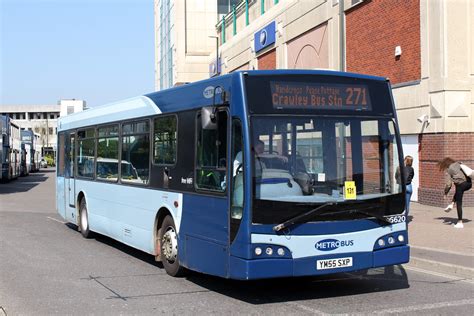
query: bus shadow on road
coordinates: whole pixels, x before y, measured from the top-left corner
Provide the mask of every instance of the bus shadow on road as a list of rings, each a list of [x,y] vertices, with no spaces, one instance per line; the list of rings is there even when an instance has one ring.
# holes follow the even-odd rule
[[[231,280],[190,271],[183,277],[201,288],[252,304],[264,304],[330,298],[390,291],[409,288],[407,273],[402,265],[397,265],[349,273],[342,273],[324,276],[270,279],[246,281]],[[156,262],[154,256],[128,246],[108,237],[98,234],[94,234],[94,240],[114,248],[155,267],[165,273],[162,263]],[[65,225],[77,233],[77,226],[69,223]]]
[[[408,278],[404,268],[400,265],[382,268],[378,268],[360,272],[335,274],[329,276],[307,277],[276,279],[249,281],[241,281],[227,280],[195,273],[190,274],[186,279],[206,289],[252,304],[263,304],[330,298],[389,291],[409,288]]]
[[[16,179],[11,180],[7,182],[0,182],[0,195],[5,194],[10,194],[15,193],[26,192],[32,189],[48,179],[48,176],[44,175],[43,171],[37,173],[33,173],[25,177],[20,177]],[[54,170],[50,171],[54,172]]]
[[[93,233],[92,238],[93,239],[103,244],[116,249],[126,254],[131,256],[144,262],[155,266],[158,268],[163,269],[163,266],[161,262],[156,262],[154,256],[135,248],[129,246],[111,238],[97,233]],[[65,223],[66,227],[72,230],[76,233],[81,234],[78,229],[77,225],[70,223]]]

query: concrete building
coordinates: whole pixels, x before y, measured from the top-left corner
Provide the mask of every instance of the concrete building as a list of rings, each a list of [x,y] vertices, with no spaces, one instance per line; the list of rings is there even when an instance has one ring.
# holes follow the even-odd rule
[[[210,51],[208,77],[238,70],[271,69],[318,68],[356,72],[387,77],[391,80],[403,141],[404,153],[413,156],[415,172],[413,200],[426,204],[443,206],[443,174],[436,169],[436,162],[448,155],[474,167],[474,18],[474,1],[422,0],[391,1],[381,0],[242,0],[230,9],[228,14],[221,16],[215,28],[219,41],[218,51]],[[465,204],[474,206],[474,193],[472,189],[465,196]],[[194,80],[203,79],[207,76],[195,76]],[[221,56],[217,65],[214,56]],[[209,42],[204,41],[205,45],[209,50]],[[181,67],[179,58],[176,67]]]
[[[86,101],[73,99],[71,100],[60,100],[57,105],[1,105],[0,110],[0,115],[7,115],[14,120],[19,125],[21,129],[27,130],[31,130],[40,135],[40,140],[44,155],[49,154],[55,155],[57,145],[57,119],[61,116],[63,116],[84,110],[86,105]]]
[[[215,26],[217,19],[217,0],[182,0],[178,1],[170,0],[154,0],[155,28],[155,89],[160,90],[188,82],[196,81],[208,76],[209,68],[209,54],[216,49],[216,31]]]

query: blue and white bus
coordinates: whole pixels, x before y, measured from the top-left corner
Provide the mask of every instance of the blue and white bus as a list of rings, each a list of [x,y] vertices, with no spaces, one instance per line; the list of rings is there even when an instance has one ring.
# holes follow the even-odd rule
[[[402,154],[396,114],[389,81],[384,78],[330,71],[276,70],[237,72],[102,106],[60,118],[58,124],[57,207],[59,214],[69,222],[76,224],[84,237],[99,233],[151,254],[161,261],[168,275],[177,276],[187,269],[231,279],[253,279],[315,275],[352,271],[405,263],[410,259],[404,203],[405,187],[395,177],[396,170],[402,166]]]

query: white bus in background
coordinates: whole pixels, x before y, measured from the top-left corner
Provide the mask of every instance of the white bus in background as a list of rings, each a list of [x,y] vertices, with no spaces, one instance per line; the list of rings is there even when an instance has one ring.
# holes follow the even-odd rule
[[[20,130],[19,126],[12,121],[8,116],[0,116],[1,127],[2,149],[2,154],[0,158],[2,176],[1,177],[2,181],[6,181],[17,178],[20,174],[21,150],[21,143]]]

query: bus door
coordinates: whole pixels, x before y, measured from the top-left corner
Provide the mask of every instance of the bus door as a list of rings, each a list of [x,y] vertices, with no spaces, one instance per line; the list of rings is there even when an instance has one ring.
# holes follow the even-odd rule
[[[70,133],[66,142],[66,158],[67,156],[66,163],[65,184],[66,188],[65,193],[66,209],[68,210],[66,213],[66,219],[72,222],[75,222],[76,205],[75,204],[75,180],[74,176],[75,148],[75,133]]]
[[[231,192],[230,193],[229,229],[229,247],[233,242],[240,226],[244,207],[244,163],[243,165],[244,157],[244,144],[242,126],[240,119],[234,118],[232,120],[231,149],[231,161],[229,168],[231,171],[230,177],[231,181],[229,183]]]
[[[56,204],[57,212],[64,218],[66,218],[65,191],[65,180],[66,164],[65,160],[67,151],[66,150],[66,133],[62,132],[58,134],[58,143],[57,166],[56,189]]]
[[[196,132],[195,187],[198,194],[184,196],[183,206],[189,203],[185,210],[186,216],[182,216],[181,231],[185,232],[185,263],[188,268],[205,273],[222,276],[226,276],[228,269],[228,223],[229,219],[228,210],[227,168],[228,164],[228,127],[230,122],[227,108],[216,109],[211,107],[208,111],[204,108],[196,117]],[[215,119],[211,119],[211,114],[215,115]]]

